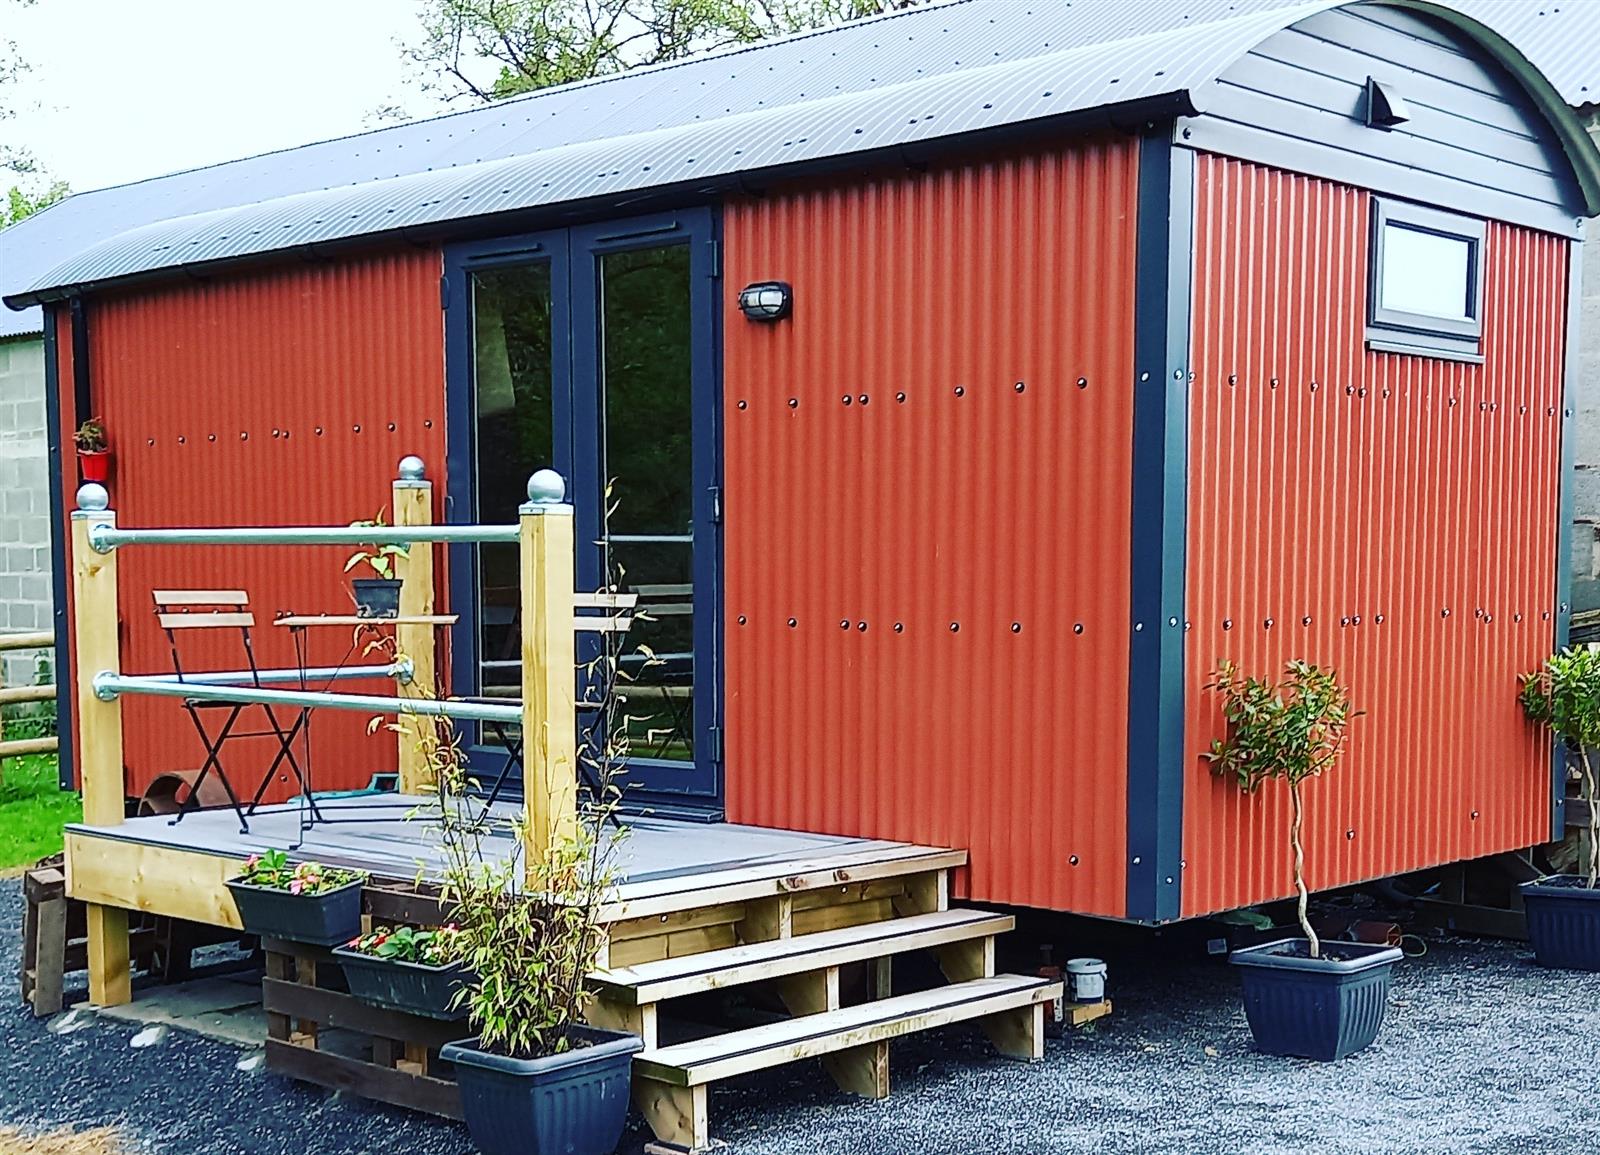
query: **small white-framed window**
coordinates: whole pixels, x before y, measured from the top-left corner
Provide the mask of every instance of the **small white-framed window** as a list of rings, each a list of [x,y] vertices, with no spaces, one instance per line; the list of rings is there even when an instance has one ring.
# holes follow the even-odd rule
[[[1474,361],[1481,359],[1484,220],[1375,196],[1372,200],[1367,343],[1376,349]]]

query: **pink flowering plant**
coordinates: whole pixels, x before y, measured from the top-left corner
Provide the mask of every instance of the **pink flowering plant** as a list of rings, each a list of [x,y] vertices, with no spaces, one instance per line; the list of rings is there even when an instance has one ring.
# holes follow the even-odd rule
[[[378,926],[348,943],[348,949],[379,958],[434,967],[452,966],[460,962],[466,950],[466,945],[461,931],[453,923],[435,929],[420,929],[407,926],[394,927]]]
[[[352,883],[365,881],[366,875],[362,872],[327,866],[311,861],[290,865],[284,852],[279,850],[268,850],[258,854],[252,854],[246,861],[237,881],[254,886],[287,891],[294,895],[314,896],[330,892]]]

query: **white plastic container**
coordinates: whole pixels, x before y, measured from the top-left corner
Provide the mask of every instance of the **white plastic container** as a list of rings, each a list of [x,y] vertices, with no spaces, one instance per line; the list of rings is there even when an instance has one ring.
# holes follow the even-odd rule
[[[1071,996],[1076,1003],[1098,1003],[1104,999],[1107,966],[1104,961],[1092,958],[1078,958],[1067,960],[1066,970]]]

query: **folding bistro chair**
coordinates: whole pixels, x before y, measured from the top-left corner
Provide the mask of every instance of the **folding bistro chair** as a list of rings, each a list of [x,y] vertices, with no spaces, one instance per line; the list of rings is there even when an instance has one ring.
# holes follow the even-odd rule
[[[183,702],[207,754],[198,776],[169,824],[177,824],[190,809],[197,809],[200,789],[207,776],[214,771],[239,819],[242,833],[249,833],[247,816],[255,812],[279,768],[287,763],[315,817],[320,818],[306,778],[294,755],[293,744],[306,727],[309,709],[299,708],[292,724],[286,730],[270,704],[214,702],[187,698]],[[179,632],[203,630],[238,631],[248,667],[249,684],[259,689],[263,686],[250,635],[256,620],[248,608],[248,595],[241,590],[165,590],[152,592],[158,621],[168,640],[175,676],[181,683],[186,677],[178,640]],[[242,805],[222,764],[222,748],[231,739],[275,738],[278,747],[247,809]],[[242,714],[253,707],[263,712],[269,729],[252,731],[235,730]],[[215,731],[208,731],[203,718],[208,715],[223,719]]]

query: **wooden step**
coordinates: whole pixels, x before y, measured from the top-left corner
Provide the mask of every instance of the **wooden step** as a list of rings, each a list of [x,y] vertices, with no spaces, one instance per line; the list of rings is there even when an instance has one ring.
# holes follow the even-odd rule
[[[994,937],[1014,928],[1014,917],[975,910],[946,910],[739,946],[594,972],[588,978],[610,998],[641,1005],[691,994],[777,978],[954,943]]]
[[[742,902],[879,879],[950,870],[967,864],[965,850],[899,844],[867,850],[830,854],[702,872],[687,876],[670,876],[623,883],[611,900],[600,908],[597,918],[606,923],[666,915],[688,910]]]
[[[998,975],[811,1015],[639,1053],[634,1060],[634,1074],[650,1079],[682,1086],[692,1086],[937,1027],[1037,1005],[1062,997],[1062,982],[1033,976]]]
[[[644,1050],[634,1057],[634,1100],[659,1142],[645,1146],[649,1152],[698,1152],[709,1148],[708,1085],[713,1081],[816,1056],[842,1089],[876,1099],[888,1095],[888,1040],[961,1021],[978,1021],[1002,1053],[1025,1060],[1042,1056],[1043,1003],[1063,998],[1063,983],[1031,976],[1001,975],[960,982],[950,986],[802,1016],[781,1022],[672,1046]]]

